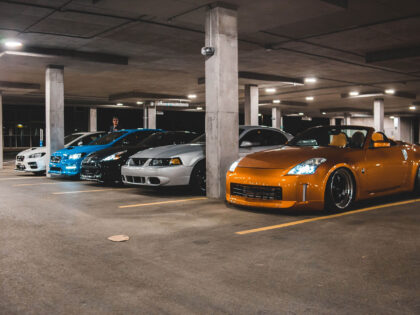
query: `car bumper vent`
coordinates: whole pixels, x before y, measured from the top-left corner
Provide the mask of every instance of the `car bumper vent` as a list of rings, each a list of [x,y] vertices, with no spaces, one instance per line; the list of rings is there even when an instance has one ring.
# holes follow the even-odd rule
[[[59,163],[61,160],[61,156],[51,156],[50,162],[51,161],[53,163]]]
[[[249,198],[265,200],[282,200],[282,187],[264,186],[246,185],[231,183],[230,190],[231,195]]]

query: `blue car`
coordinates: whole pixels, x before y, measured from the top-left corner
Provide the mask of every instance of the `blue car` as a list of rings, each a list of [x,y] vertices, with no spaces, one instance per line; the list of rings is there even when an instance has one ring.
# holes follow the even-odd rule
[[[76,176],[80,175],[81,167],[81,163],[86,156],[97,151],[112,147],[119,147],[123,148],[127,146],[131,146],[141,141],[153,133],[163,130],[157,129],[124,129],[126,130],[117,131],[110,133],[92,142],[87,145],[75,147],[71,146],[55,152],[51,156],[49,166],[49,173],[52,174],[70,176]]]

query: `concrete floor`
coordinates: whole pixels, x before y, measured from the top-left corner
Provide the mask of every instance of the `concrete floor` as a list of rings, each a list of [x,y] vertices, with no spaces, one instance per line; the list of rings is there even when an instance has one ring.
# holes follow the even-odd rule
[[[249,314],[264,313],[373,314],[420,314],[420,214],[418,202],[380,208],[369,211],[239,236],[234,232],[311,218],[319,218],[323,213],[298,213],[278,211],[255,211],[228,207],[222,202],[211,200],[196,200],[184,190],[150,191],[138,188],[111,188],[85,182],[16,175],[10,163],[5,170],[0,170],[0,314],[135,314],[242,313]],[[108,242],[107,237],[116,234],[127,234],[132,238],[126,243]],[[363,207],[415,198],[412,195],[373,202],[359,206]],[[143,204],[135,207],[120,208],[122,205]],[[150,204],[165,201],[169,203]]]

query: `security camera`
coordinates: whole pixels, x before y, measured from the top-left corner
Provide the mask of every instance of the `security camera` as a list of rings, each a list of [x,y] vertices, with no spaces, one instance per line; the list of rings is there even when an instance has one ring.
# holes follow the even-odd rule
[[[205,56],[213,56],[215,52],[215,48],[213,47],[202,47],[201,52],[202,55]]]

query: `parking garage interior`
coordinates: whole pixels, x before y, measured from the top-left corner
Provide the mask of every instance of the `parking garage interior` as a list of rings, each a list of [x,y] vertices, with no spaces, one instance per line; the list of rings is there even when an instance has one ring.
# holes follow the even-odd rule
[[[226,173],[231,171],[233,163],[241,156],[239,126],[270,129],[296,136],[316,126],[363,126],[384,134],[391,141],[418,150],[420,106],[420,5],[417,0],[261,0],[228,0],[221,2],[194,0],[0,0],[0,314],[158,314],[216,313],[275,314],[288,313],[347,314],[416,314],[420,312],[419,196],[411,191],[355,202],[350,210],[334,213],[310,209],[274,209],[231,205],[226,199]],[[205,194],[197,193],[191,186],[151,187],[104,183],[51,175],[48,162],[44,174],[16,171],[16,155],[35,146],[44,148],[48,159],[64,147],[64,136],[81,132],[108,132],[115,116],[125,130],[189,131],[205,137]],[[111,242],[109,236],[128,235],[126,242]]]

